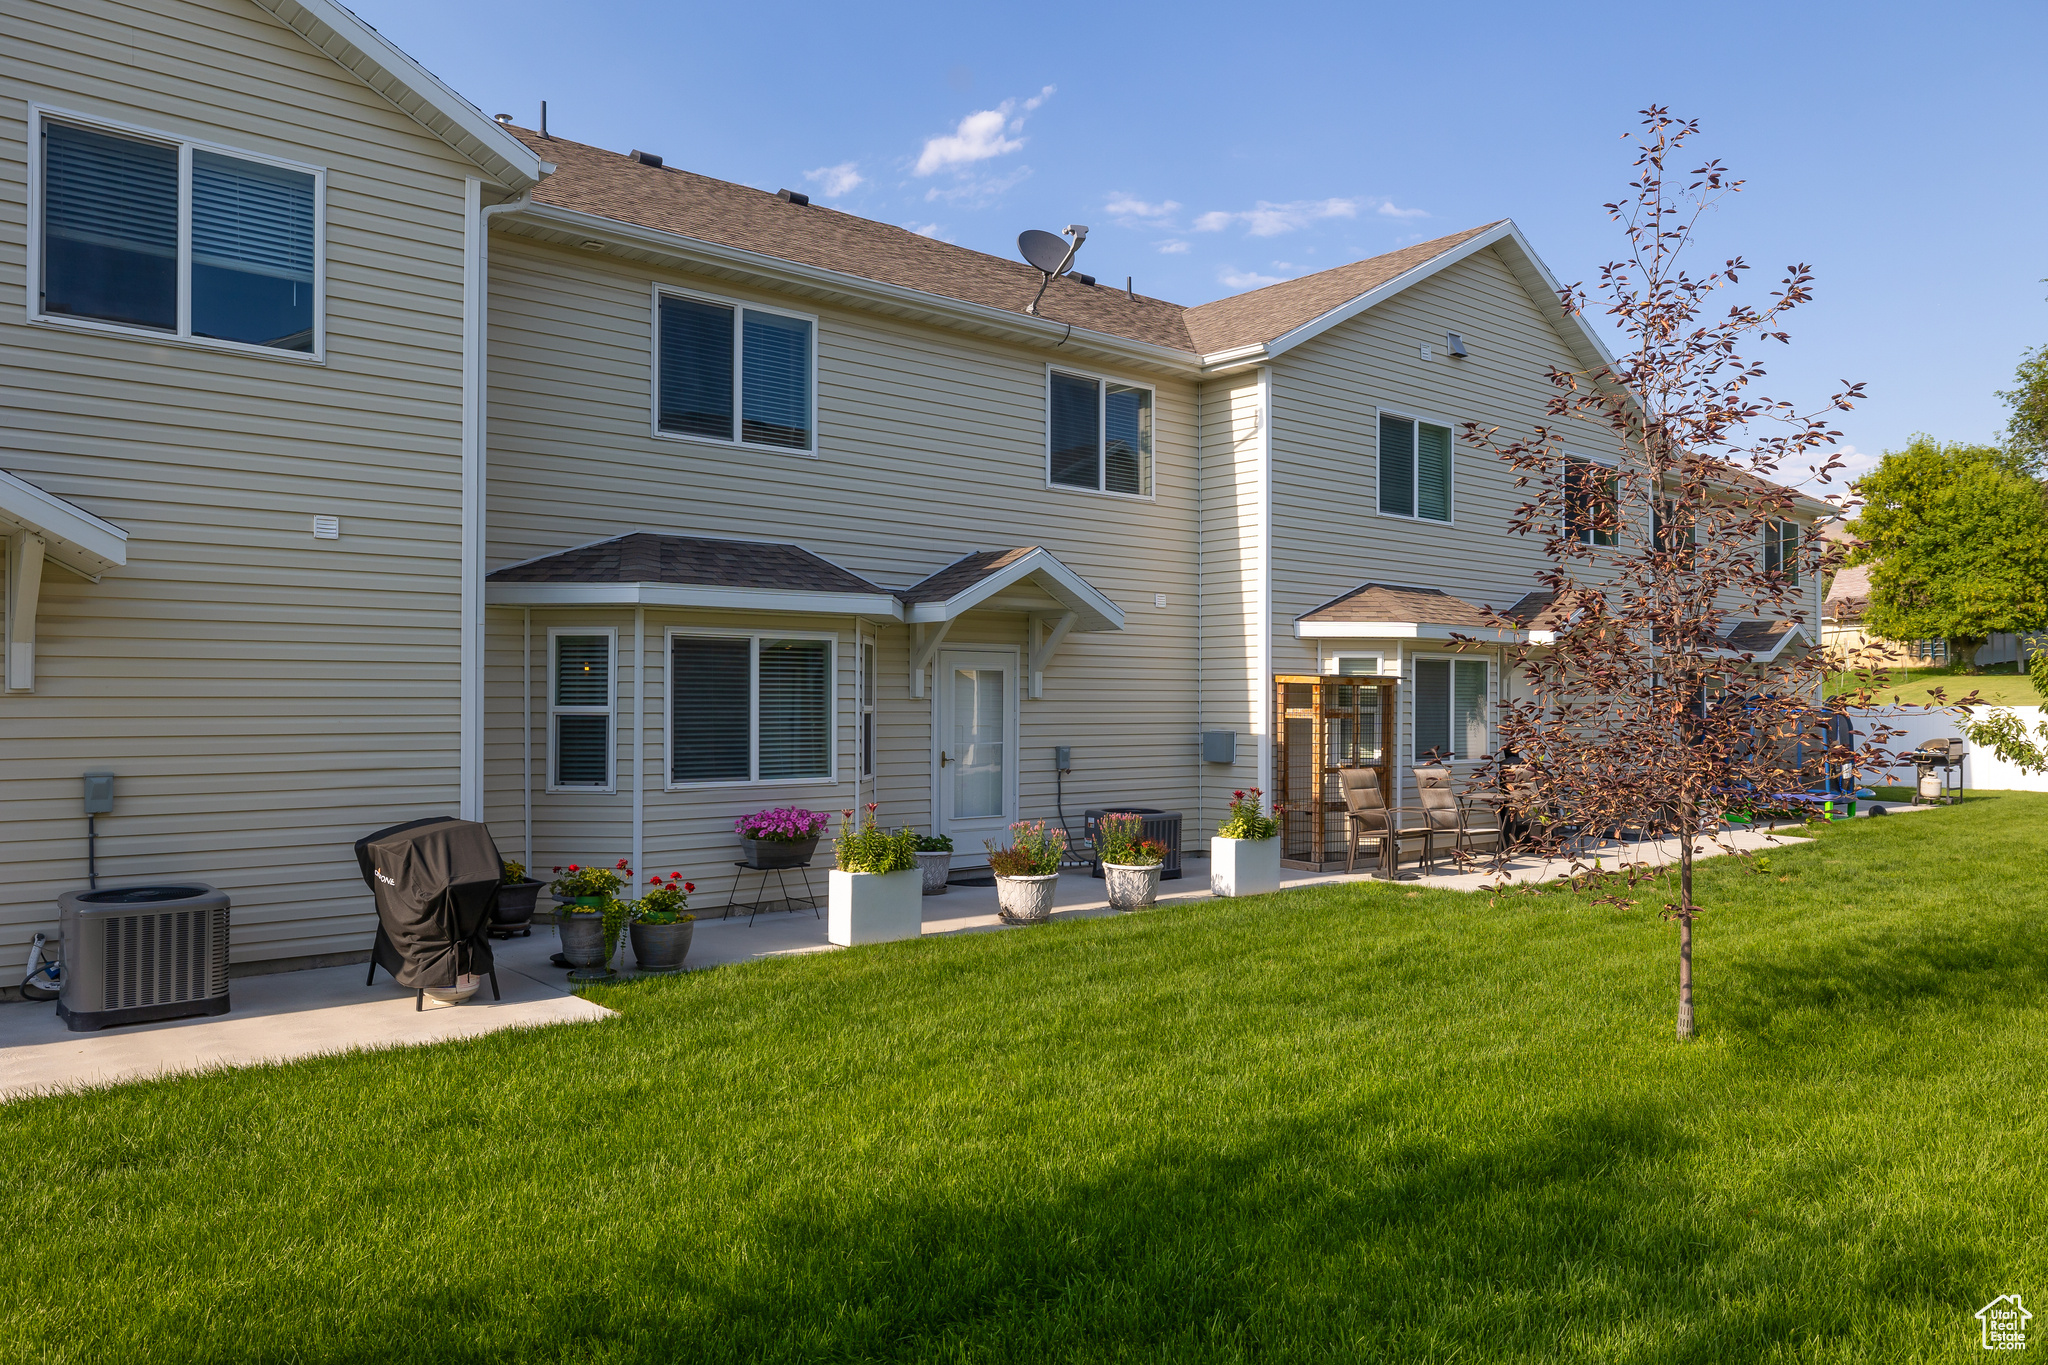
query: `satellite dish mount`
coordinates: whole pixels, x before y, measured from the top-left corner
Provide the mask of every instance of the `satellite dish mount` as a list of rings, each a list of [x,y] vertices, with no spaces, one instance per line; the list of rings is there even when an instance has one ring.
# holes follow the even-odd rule
[[[1033,316],[1038,315],[1038,305],[1052,279],[1068,272],[1089,231],[1088,226],[1069,224],[1060,235],[1033,229],[1021,233],[1018,239],[1018,248],[1024,260],[1040,271],[1042,278],[1041,286],[1026,311]],[[1071,245],[1062,237],[1072,237]]]

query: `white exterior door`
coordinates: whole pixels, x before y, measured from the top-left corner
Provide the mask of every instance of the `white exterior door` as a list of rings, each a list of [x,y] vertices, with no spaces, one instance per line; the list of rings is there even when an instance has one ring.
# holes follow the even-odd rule
[[[1017,710],[1019,659],[1013,650],[941,650],[935,671],[936,724],[934,728],[935,800],[934,832],[952,836],[956,847],[956,864],[978,865],[985,860],[983,840],[1007,841],[1008,826],[1017,819]]]

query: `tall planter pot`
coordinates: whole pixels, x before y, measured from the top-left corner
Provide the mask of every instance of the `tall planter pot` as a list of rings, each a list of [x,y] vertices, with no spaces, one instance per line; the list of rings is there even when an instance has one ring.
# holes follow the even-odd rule
[[[1280,839],[1276,836],[1261,840],[1251,840],[1216,837],[1211,839],[1211,894],[1220,897],[1237,897],[1267,894],[1278,890],[1280,882]]]
[[[1103,867],[1108,902],[1113,909],[1125,911],[1150,907],[1155,903],[1163,869],[1163,864],[1137,865],[1121,865],[1104,862]]]
[[[650,973],[674,972],[681,969],[692,940],[694,923],[686,920],[671,924],[650,924],[635,920],[629,927],[629,934],[638,971]]]
[[[831,943],[844,946],[917,938],[922,932],[922,875],[918,867],[883,874],[855,873],[834,869],[829,873],[828,936]]]
[[[491,932],[502,934],[523,929],[531,922],[536,909],[538,894],[545,884],[541,881],[529,878],[518,883],[500,885],[497,900],[491,912]]]
[[[1058,873],[1043,875],[1021,876],[1000,876],[995,877],[999,904],[999,916],[1004,922],[1012,924],[1035,924],[1049,921],[1055,897]]]
[[[920,852],[915,854],[922,877],[922,894],[927,896],[947,893],[952,853],[948,851]]]
[[[811,862],[820,838],[815,835],[805,840],[796,842],[747,838],[742,839],[746,860],[754,867],[768,869],[801,867]]]
[[[608,968],[602,911],[579,907],[572,902],[565,902],[557,915],[556,925],[562,946],[562,954],[572,967],[571,980],[603,980],[615,974]]]

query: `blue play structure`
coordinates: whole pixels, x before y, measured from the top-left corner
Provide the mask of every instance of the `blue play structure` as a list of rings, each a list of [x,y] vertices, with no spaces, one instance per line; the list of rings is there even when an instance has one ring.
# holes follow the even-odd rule
[[[1731,819],[1742,823],[1786,817],[1843,820],[1855,818],[1859,801],[1873,798],[1874,792],[1856,787],[1854,763],[1827,758],[1831,749],[1852,747],[1854,740],[1850,718],[1842,713],[1815,708],[1797,713],[1770,735],[1752,727],[1752,743],[1777,748],[1777,765],[1796,776],[1797,785],[1787,790],[1755,794],[1748,803],[1748,818],[1731,814]]]

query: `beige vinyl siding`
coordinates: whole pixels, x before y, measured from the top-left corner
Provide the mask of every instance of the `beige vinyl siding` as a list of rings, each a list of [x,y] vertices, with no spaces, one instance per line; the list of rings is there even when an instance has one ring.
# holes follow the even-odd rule
[[[1232,791],[1258,783],[1261,736],[1270,730],[1269,712],[1263,698],[1270,685],[1261,675],[1257,649],[1260,560],[1261,437],[1260,388],[1256,370],[1206,381],[1203,388],[1203,503],[1201,517],[1203,597],[1201,730],[1234,730],[1238,735],[1235,765],[1201,764],[1201,833],[1207,838],[1227,809]]]
[[[1045,485],[1046,364],[1060,355],[537,244],[500,231],[493,236],[490,559],[495,566],[633,530],[794,541],[886,587],[904,587],[972,551],[1039,543],[1119,605],[1128,617],[1123,632],[1069,634],[1047,671],[1044,698],[1018,701],[1020,814],[1056,816],[1051,747],[1072,745],[1076,766],[1064,789],[1067,816],[1107,800],[1182,808],[1192,801],[1196,763],[1195,704],[1194,384],[1091,362],[1073,368],[1154,385],[1154,498],[1132,500]],[[652,291],[655,282],[811,314],[818,318],[817,457],[662,438],[651,433]],[[832,811],[853,798],[852,619],[649,611],[649,624],[729,622],[746,630],[836,624],[841,642],[842,780],[837,789],[769,784],[664,792],[651,782],[646,795],[646,861],[722,888],[738,850],[730,825],[739,814],[788,801]],[[933,695],[910,695],[911,628],[886,619],[870,623],[877,640],[877,779],[870,789],[885,821],[930,828]],[[612,839],[629,838],[630,799],[547,796],[536,789],[536,865],[554,867],[576,841],[597,842],[603,818],[618,822]],[[505,766],[517,742],[517,690],[492,683],[491,818],[502,839],[517,817],[518,777]],[[993,605],[957,622],[946,644],[1025,647],[1025,614]],[[539,818],[544,805],[606,801],[609,816]],[[518,608],[492,608],[493,643],[517,631]],[[572,609],[534,609],[536,641],[547,623],[584,619]],[[658,660],[650,665],[649,724],[658,724],[666,704],[652,701]]]
[[[455,808],[463,175],[475,172],[415,124],[252,4],[220,0],[145,9],[97,0],[61,6],[24,0],[0,18],[0,67],[16,100],[0,107],[0,347],[8,435],[0,466],[127,529],[130,561],[94,586],[54,568],[46,572],[38,623],[37,692],[0,695],[0,795],[11,815],[0,834],[0,973],[21,963],[30,934],[55,925],[54,896],[87,880],[79,773],[104,768],[118,773],[115,812],[100,819],[100,875],[114,883],[168,877],[209,880],[232,895],[236,962],[363,950],[374,922],[348,846],[372,827]],[[327,167],[325,364],[225,352],[25,322],[26,101]],[[312,540],[314,513],[341,517],[340,541]]]

